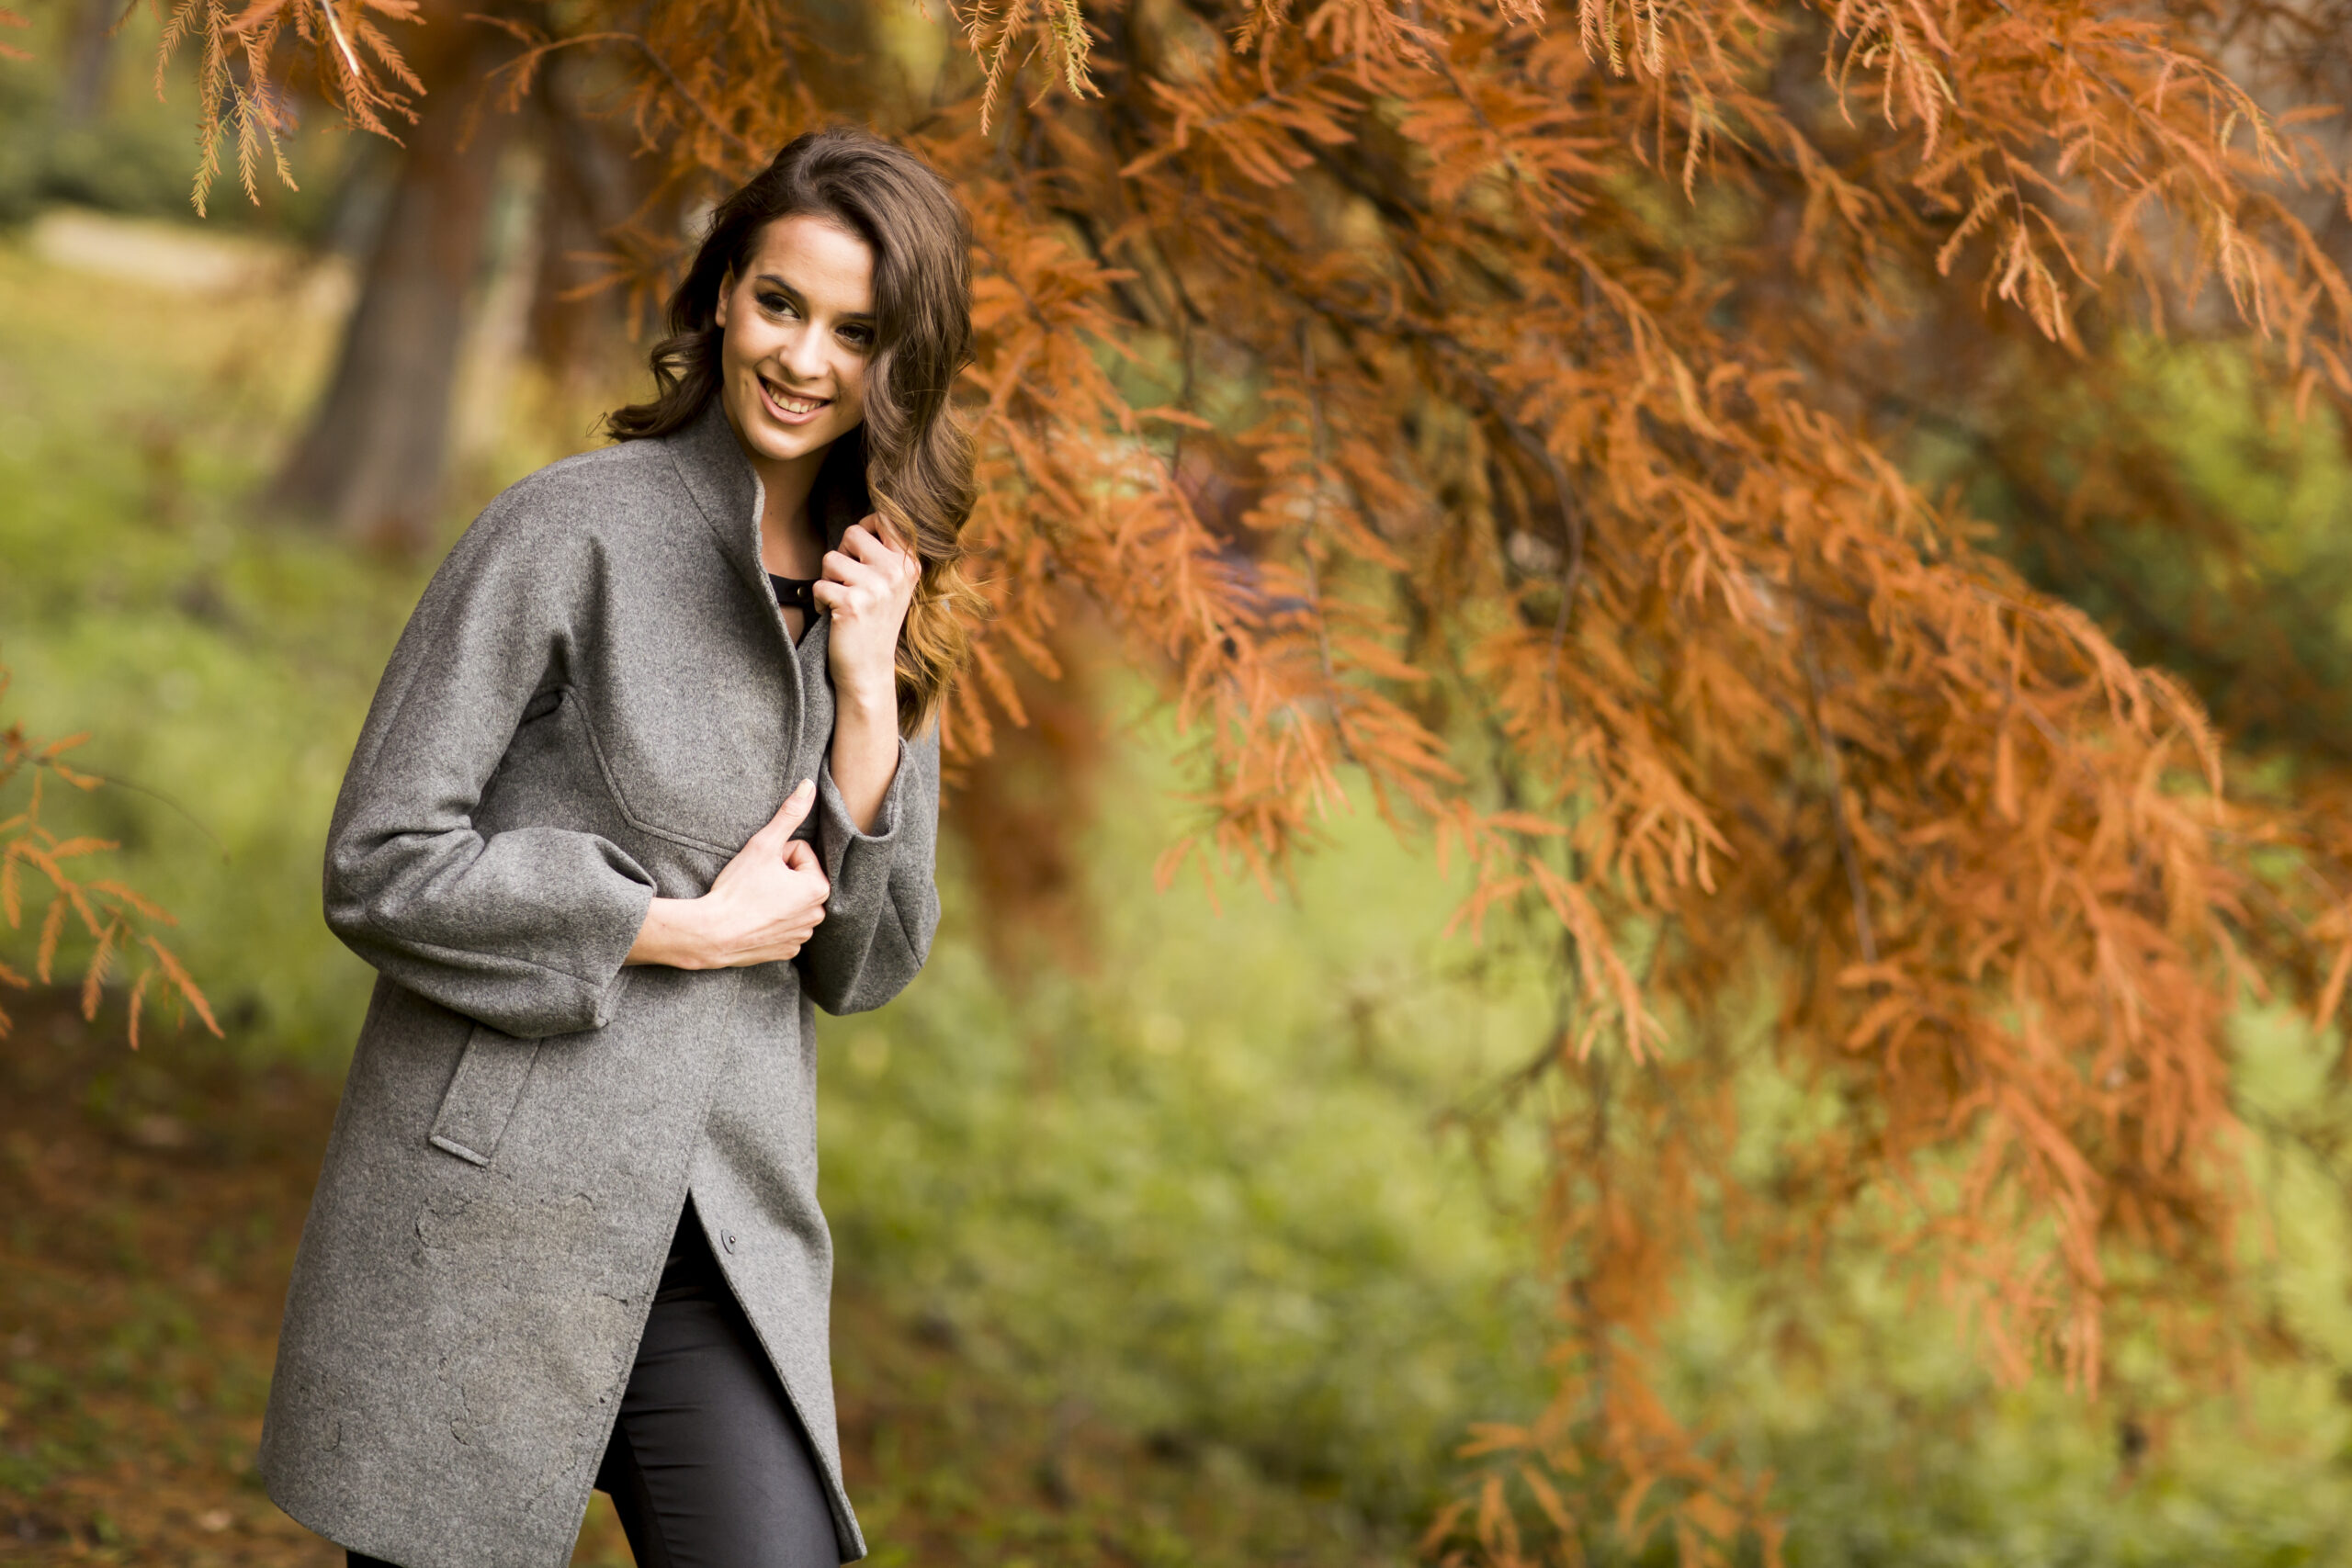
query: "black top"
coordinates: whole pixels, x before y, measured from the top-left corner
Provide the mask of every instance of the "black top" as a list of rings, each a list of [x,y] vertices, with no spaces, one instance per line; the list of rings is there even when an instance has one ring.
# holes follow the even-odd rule
[[[769,579],[780,607],[795,608],[812,613],[817,609],[812,592],[817,580],[803,580],[769,573]]]

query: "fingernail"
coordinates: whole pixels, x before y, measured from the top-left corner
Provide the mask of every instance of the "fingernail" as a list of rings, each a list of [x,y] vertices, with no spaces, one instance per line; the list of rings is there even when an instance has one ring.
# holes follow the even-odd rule
[[[794,792],[796,796],[808,795],[813,792],[815,787],[813,779],[803,779]]]

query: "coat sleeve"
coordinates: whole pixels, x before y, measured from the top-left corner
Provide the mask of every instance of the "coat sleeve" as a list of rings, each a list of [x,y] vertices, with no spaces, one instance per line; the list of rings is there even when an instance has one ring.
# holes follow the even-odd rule
[[[477,808],[533,696],[566,683],[581,611],[594,599],[595,558],[581,534],[511,491],[479,519],[435,576],[392,654],[346,774],[329,830],[324,883],[326,922],[366,962],[410,990],[506,1033],[529,1038],[602,1027],[611,1019],[624,964],[653,894],[652,878],[616,844],[591,833],[533,825],[486,836],[476,828]]]
[[[826,761],[820,769],[817,845],[832,886],[823,919],[795,960],[810,999],[832,1014],[876,1009],[903,990],[926,960],[940,916],[934,876],[939,779],[936,727],[922,739],[900,742],[898,770],[869,832],[855,828]]]

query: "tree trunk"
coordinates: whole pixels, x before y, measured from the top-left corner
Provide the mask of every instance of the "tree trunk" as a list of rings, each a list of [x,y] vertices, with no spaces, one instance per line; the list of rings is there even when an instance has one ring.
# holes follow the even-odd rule
[[[473,114],[473,88],[514,49],[510,38],[452,17],[429,28],[410,57],[429,88],[424,119],[411,131],[384,220],[372,249],[333,377],[308,430],[270,491],[276,507],[321,521],[353,537],[412,550],[429,544],[447,467],[452,395],[468,304],[480,268],[497,165],[513,118],[487,108]]]
[[[552,57],[542,71],[537,102],[539,130],[547,155],[538,219],[540,245],[528,322],[528,344],[533,355],[568,390],[613,383],[634,356],[628,344],[628,297],[619,285],[621,267],[616,235],[652,194],[653,161],[637,159],[620,122],[593,111],[583,76],[587,65],[577,52]]]
[[[64,129],[77,129],[96,118],[106,107],[114,55],[112,28],[124,8],[117,0],[77,0],[73,7],[65,51],[65,66],[57,111],[58,123]]]

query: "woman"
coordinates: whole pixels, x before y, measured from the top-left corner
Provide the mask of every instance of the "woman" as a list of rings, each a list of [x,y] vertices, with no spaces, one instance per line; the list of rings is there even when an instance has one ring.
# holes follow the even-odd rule
[[[567,1562],[592,1484],[612,1493],[639,1564],[796,1568],[857,1559],[865,1548],[842,1484],[827,1350],[831,1246],[815,1194],[813,1004],[837,1013],[880,1006],[920,969],[935,926],[936,702],[959,654],[957,536],[971,505],[971,455],[947,400],[969,346],[968,225],[951,191],[911,154],[863,131],[804,135],[718,210],[653,356],[658,395],[609,419],[618,445],[546,468],[499,497],[450,552],[396,648],[352,761],[330,830],[325,897],[331,927],[379,972],[295,1265],[261,1450],[270,1496],[363,1562],[429,1568],[553,1568]]]

